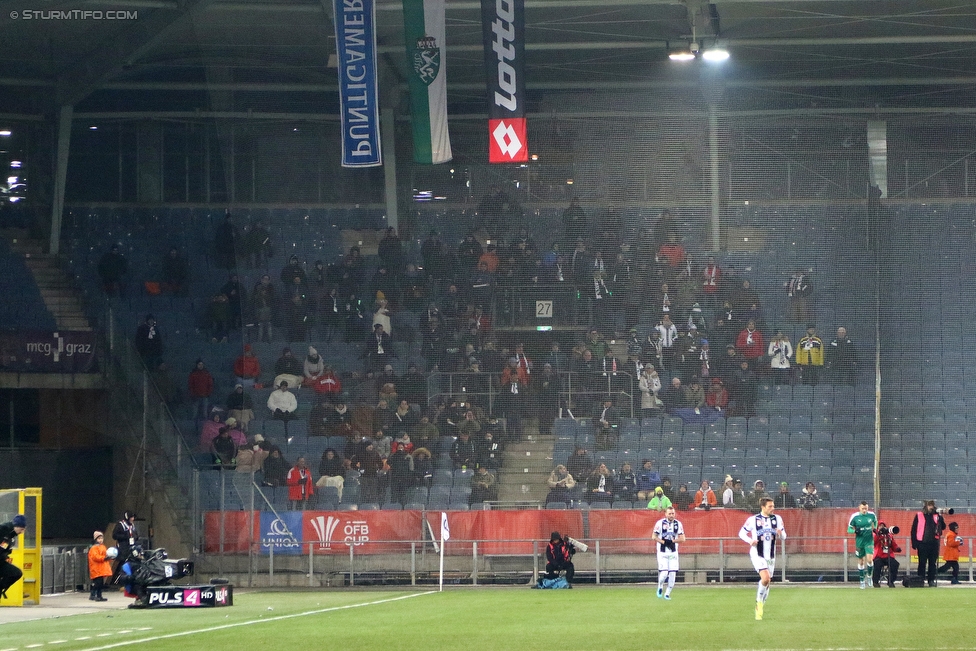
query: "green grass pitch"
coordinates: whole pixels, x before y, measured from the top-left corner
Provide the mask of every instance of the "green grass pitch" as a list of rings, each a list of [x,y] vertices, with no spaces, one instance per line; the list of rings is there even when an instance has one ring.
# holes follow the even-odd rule
[[[902,649],[976,649],[973,619],[976,589],[859,589],[852,587],[775,586],[766,604],[764,621],[754,621],[755,587],[702,587],[677,585],[670,602],[655,598],[655,586],[598,587],[584,586],[573,590],[541,591],[524,588],[453,588],[442,593],[399,590],[352,590],[321,592],[237,592],[233,608],[192,610],[122,610],[0,626],[0,651],[38,649],[74,651],[102,649],[241,651],[252,649],[385,649],[431,651],[480,647],[493,650],[544,651],[553,649],[607,651],[619,649],[809,649],[813,650]]]

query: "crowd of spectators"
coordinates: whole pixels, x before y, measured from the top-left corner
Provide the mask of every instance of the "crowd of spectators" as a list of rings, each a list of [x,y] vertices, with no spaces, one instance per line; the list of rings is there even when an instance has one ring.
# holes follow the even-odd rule
[[[240,450],[251,420],[264,418],[281,419],[290,442],[289,422],[307,415],[309,436],[343,436],[348,443],[333,454],[361,474],[364,494],[375,494],[373,475],[383,476],[396,497],[416,483],[417,452],[436,462],[439,437],[454,437],[449,454],[452,467],[496,470],[502,446],[521,437],[525,417],[538,417],[540,433],[550,433],[556,416],[591,417],[598,449],[613,450],[618,444],[618,425],[623,410],[615,398],[631,394],[642,418],[668,414],[700,424],[725,416],[755,416],[760,382],[818,384],[823,367],[832,383],[854,384],[857,360],[854,344],[842,326],[832,342],[821,339],[813,322],[795,346],[776,321],[805,324],[815,315],[813,284],[808,270],[794,270],[782,287],[789,302],[786,314],[769,316],[750,281],[710,256],[698,265],[683,245],[681,227],[668,210],[639,224],[636,233],[627,235],[620,215],[609,209],[593,221],[575,198],[563,214],[564,238],[542,249],[519,223],[522,208],[497,187],[478,206],[480,233],[469,233],[454,247],[432,229],[413,256],[393,227],[379,239],[375,264],[355,245],[337,261],[302,261],[296,254],[274,269],[275,242],[260,220],[239,229],[229,211],[213,236],[211,265],[227,272],[227,282],[210,297],[199,325],[212,343],[226,342],[232,333],[242,330],[244,342],[287,341],[308,351],[296,356],[288,345],[271,368],[265,368],[248,343],[233,364],[234,391],[221,403],[214,395],[216,381],[202,358],[192,367],[185,388],[172,377],[164,359],[164,331],[150,314],[138,328],[134,343],[164,401],[171,407],[184,403],[202,420],[217,404],[236,425],[225,438],[216,433],[200,445],[223,467],[234,464],[230,441]],[[532,286],[564,288],[573,305],[557,305],[555,316],[580,327],[584,334],[566,353],[554,338],[548,350],[529,354],[522,343],[503,345],[494,324],[517,319],[519,296],[532,296]],[[653,501],[657,486],[641,485],[641,469],[572,468],[572,457],[564,477],[550,476],[551,491],[584,490],[589,500]],[[190,265],[178,249],[170,248],[162,257],[160,280],[151,291],[180,296],[190,291]],[[104,255],[97,268],[107,295],[124,295],[129,264],[116,246]],[[340,342],[359,345],[362,369],[337,372],[315,346]],[[463,372],[466,396],[447,395],[428,401],[427,377],[432,371]],[[700,507],[688,486],[672,495],[661,487],[676,505]],[[250,391],[267,386],[274,389],[264,405],[255,405]],[[253,288],[243,285],[238,270],[260,270]],[[478,485],[478,494],[492,494],[498,487]],[[393,364],[407,363],[407,373],[397,376]]]

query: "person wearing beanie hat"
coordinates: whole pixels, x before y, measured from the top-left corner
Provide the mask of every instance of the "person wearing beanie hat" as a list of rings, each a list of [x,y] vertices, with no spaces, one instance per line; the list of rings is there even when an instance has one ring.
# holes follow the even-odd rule
[[[565,541],[558,531],[553,531],[550,536],[550,540],[546,548],[546,579],[555,579],[561,570],[566,572],[565,578],[571,589],[575,570],[572,559],[575,549]]]
[[[127,562],[131,548],[135,545],[138,539],[138,533],[135,526],[136,512],[125,511],[120,519],[116,523],[112,535],[118,549],[118,555],[113,565],[113,583],[117,580],[120,574],[123,564]]]
[[[796,500],[790,491],[788,482],[782,481],[779,485],[779,491],[774,500],[776,508],[796,508]]]
[[[650,510],[660,511],[664,512],[667,508],[672,507],[672,503],[669,497],[665,494],[662,486],[657,486],[654,490],[654,494],[648,503],[646,508]]]
[[[18,514],[9,522],[0,524],[0,599],[5,599],[7,590],[17,582],[23,575],[21,569],[10,563],[10,554],[17,541],[18,536],[25,532],[27,524],[27,518],[22,514]]]
[[[234,391],[226,398],[227,415],[236,419],[241,430],[246,433],[248,429],[249,422],[254,418],[253,406],[253,402],[250,394],[245,391],[242,382],[235,385]]]
[[[303,368],[304,379],[303,382],[304,386],[309,387],[314,386],[319,377],[323,375],[325,368],[324,361],[315,348],[309,345],[307,356],[304,361]]]
[[[279,387],[282,381],[286,381],[289,387],[296,389],[300,387],[304,379],[304,368],[302,363],[298,358],[294,357],[290,348],[285,346],[282,350],[281,357],[276,361],[274,369],[275,377],[273,383],[273,387]]]
[[[106,577],[111,579],[112,573],[111,564],[108,559],[107,550],[104,544],[104,533],[96,530],[93,534],[93,543],[88,552],[88,564],[91,583],[89,600],[102,602],[109,601],[101,595]]]

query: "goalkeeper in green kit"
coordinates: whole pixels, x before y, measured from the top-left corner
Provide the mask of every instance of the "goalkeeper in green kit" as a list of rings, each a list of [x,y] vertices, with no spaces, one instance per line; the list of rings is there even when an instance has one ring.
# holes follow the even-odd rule
[[[848,527],[848,533],[855,533],[855,556],[858,562],[858,571],[861,589],[865,589],[868,581],[873,581],[874,531],[878,525],[877,517],[869,508],[867,502],[862,501],[858,507],[858,511],[851,516]]]

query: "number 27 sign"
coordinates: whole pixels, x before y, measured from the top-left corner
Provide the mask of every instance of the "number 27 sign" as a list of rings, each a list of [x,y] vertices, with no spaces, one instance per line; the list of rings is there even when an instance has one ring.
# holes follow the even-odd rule
[[[553,300],[536,300],[536,318],[552,318],[553,314],[552,310],[553,308]]]

